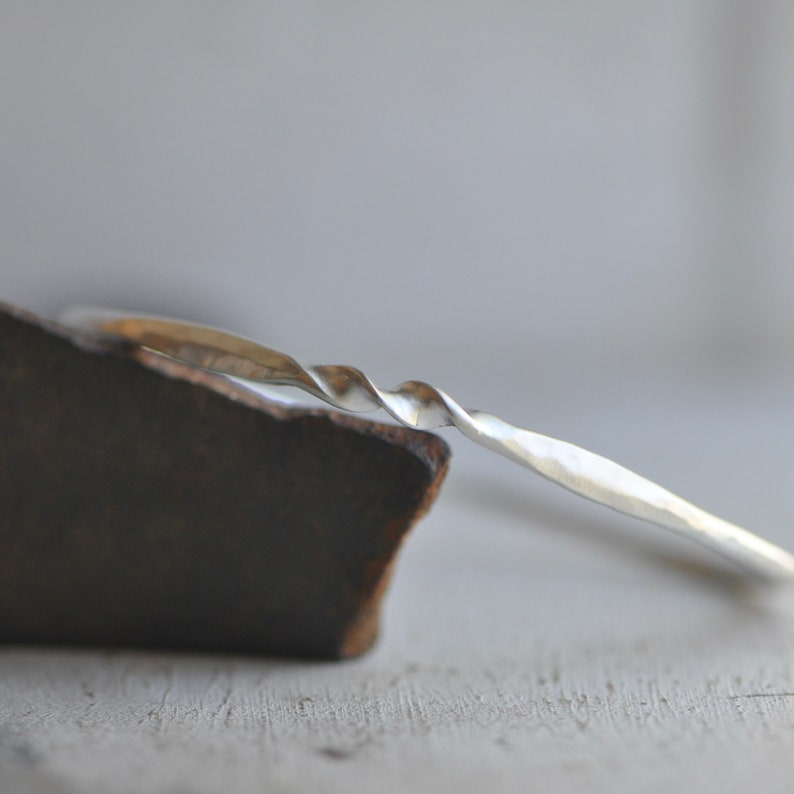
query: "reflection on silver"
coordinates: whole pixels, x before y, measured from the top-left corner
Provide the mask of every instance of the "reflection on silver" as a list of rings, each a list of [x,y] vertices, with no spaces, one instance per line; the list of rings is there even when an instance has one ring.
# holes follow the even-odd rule
[[[383,408],[397,421],[412,428],[425,429],[452,426],[477,443],[524,466],[575,493],[626,514],[677,532],[715,550],[754,576],[767,581],[794,580],[794,556],[751,533],[706,512],[652,482],[603,457],[569,443],[514,426],[488,413],[466,410],[440,389],[419,381],[407,381],[391,391],[379,388],[359,369],[336,365],[305,366],[288,355],[223,331],[162,318],[142,315],[134,316],[108,309],[78,307],[68,310],[62,318],[65,323],[102,336],[117,338],[183,363],[216,373],[257,383],[295,386],[338,408],[356,413]]]

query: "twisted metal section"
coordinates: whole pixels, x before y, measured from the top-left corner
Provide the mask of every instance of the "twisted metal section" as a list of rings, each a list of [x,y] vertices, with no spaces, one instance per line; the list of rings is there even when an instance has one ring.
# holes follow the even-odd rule
[[[119,339],[185,364],[212,372],[258,383],[297,387],[340,409],[357,413],[382,409],[405,426],[426,430],[452,425],[471,440],[527,468],[581,496],[625,514],[661,526],[707,546],[742,567],[748,574],[767,581],[794,580],[794,555],[737,526],[704,511],[667,490],[612,461],[573,444],[523,429],[485,412],[466,410],[442,390],[421,381],[408,381],[391,390],[379,388],[358,368],[336,365],[305,365],[288,355],[227,332],[168,319],[143,315],[133,316],[107,309],[76,307],[63,314],[63,322],[101,336]]]

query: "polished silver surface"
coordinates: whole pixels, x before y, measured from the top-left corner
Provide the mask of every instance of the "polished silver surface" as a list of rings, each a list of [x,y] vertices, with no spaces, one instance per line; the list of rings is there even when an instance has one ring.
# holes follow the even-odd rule
[[[92,307],[74,307],[63,314],[62,322],[99,335],[119,339],[189,365],[209,371],[262,384],[295,386],[340,409],[358,413],[383,408],[401,424],[423,430],[453,425],[468,438],[583,497],[690,538],[728,558],[752,576],[768,581],[794,581],[794,555],[739,527],[702,510],[665,489],[610,460],[575,445],[515,426],[489,413],[466,410],[442,390],[421,381],[408,381],[391,390],[378,388],[360,369],[336,365],[305,365],[290,356],[257,343],[223,331],[174,320]]]

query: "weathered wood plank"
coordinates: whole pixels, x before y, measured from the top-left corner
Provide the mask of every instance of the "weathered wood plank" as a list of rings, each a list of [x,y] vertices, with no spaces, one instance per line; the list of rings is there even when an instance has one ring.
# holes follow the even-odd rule
[[[447,466],[448,449],[441,439],[426,433],[349,418],[326,410],[287,410],[275,406],[234,383],[153,355],[102,343],[0,306],[0,641],[264,653],[331,658],[354,656],[370,647],[377,632],[379,610],[398,548],[408,530],[433,502]]]

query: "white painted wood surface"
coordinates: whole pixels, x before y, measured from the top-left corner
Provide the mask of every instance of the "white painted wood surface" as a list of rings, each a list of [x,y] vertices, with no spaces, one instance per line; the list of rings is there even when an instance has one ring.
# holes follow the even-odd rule
[[[712,569],[710,557],[677,540],[577,500],[450,435],[458,455],[440,502],[406,545],[387,604],[382,639],[373,653],[351,663],[321,664],[270,659],[8,647],[0,650],[0,791],[27,794],[86,792],[479,792],[792,791],[794,784],[794,599],[788,592],[772,596],[747,591],[729,574]],[[612,455],[704,505],[794,549],[794,519],[791,383],[769,380],[752,387],[726,381],[623,384],[619,393],[604,379],[563,400],[549,385],[533,393],[532,407],[500,396],[486,406],[517,420],[543,415],[544,429]]]

